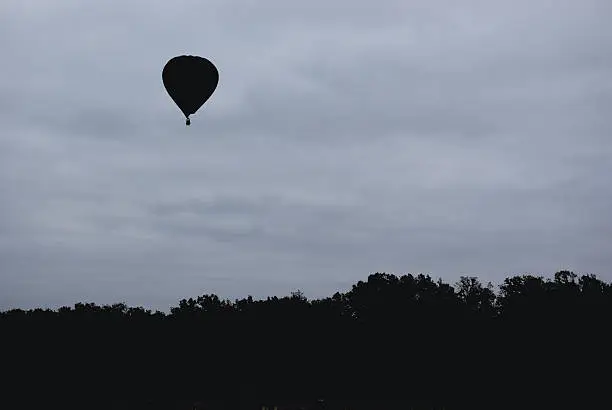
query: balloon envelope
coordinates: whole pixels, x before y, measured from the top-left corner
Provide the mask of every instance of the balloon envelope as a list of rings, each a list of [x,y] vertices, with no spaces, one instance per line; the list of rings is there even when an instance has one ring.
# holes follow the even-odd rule
[[[197,56],[183,55],[170,59],[163,68],[162,77],[164,86],[172,99],[183,113],[187,119],[187,123],[189,126],[189,116],[194,113],[208,100],[215,90],[217,86],[219,78],[219,74],[217,69],[212,62],[205,58]]]

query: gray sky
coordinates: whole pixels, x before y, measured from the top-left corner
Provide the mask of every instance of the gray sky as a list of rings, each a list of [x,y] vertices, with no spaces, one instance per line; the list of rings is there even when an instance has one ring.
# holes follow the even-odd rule
[[[164,310],[184,298],[212,292],[226,298],[280,296],[301,288],[309,299],[328,296],[375,272],[427,274],[453,284],[460,275],[474,275],[497,284],[506,276],[525,273],[551,275],[562,268],[612,281],[612,29],[610,0],[434,0],[322,1],[163,1],[2,0],[0,10],[0,308],[54,307],[88,301],[102,304],[118,302]],[[182,115],[162,87],[161,70],[168,59],[185,53],[210,58],[220,70],[219,88],[186,128]]]

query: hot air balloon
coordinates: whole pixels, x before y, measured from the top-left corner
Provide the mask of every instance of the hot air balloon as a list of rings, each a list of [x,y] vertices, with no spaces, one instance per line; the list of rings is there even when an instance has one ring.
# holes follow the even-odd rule
[[[217,86],[219,78],[218,70],[212,62],[205,58],[197,56],[183,55],[170,59],[165,65],[162,72],[162,78],[164,86],[169,95],[186,117],[186,125],[190,125],[190,120],[189,116],[193,114],[211,97]]]

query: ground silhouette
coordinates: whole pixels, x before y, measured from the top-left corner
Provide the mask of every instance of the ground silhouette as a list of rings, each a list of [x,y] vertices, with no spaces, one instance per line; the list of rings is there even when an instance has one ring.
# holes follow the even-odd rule
[[[453,286],[425,275],[375,273],[353,285],[349,291],[310,301],[299,290],[288,296],[255,300],[251,297],[232,301],[210,294],[182,300],[168,314],[120,303],[101,306],[87,302],[57,309],[8,310],[0,313],[0,327],[6,358],[2,368],[10,380],[3,382],[5,392],[30,391],[17,399],[31,404],[33,400],[65,406],[86,404],[87,408],[233,409],[290,408],[430,408],[434,405],[456,408],[487,406],[493,409],[511,405],[515,399],[537,397],[552,401],[579,397],[582,403],[604,390],[610,369],[609,348],[612,339],[608,328],[612,318],[612,286],[593,275],[579,275],[563,270],[549,277],[525,275],[506,278],[497,291],[490,284],[484,285],[475,277],[463,277]]]

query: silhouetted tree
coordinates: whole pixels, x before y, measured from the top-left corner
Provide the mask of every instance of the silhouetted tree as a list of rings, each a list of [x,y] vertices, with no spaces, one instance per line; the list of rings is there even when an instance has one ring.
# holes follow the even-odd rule
[[[436,398],[438,402],[455,403],[468,390],[525,392],[531,386],[566,382],[571,377],[577,387],[596,384],[596,373],[609,371],[606,352],[612,340],[606,327],[612,316],[612,286],[593,275],[579,276],[569,271],[558,271],[551,280],[530,274],[505,278],[497,294],[491,284],[484,285],[475,277],[464,276],[453,286],[425,275],[375,273],[353,285],[349,291],[310,301],[299,289],[284,297],[273,296],[257,301],[251,296],[231,302],[210,293],[182,300],[167,314],[121,303],[99,306],[91,302],[57,309],[13,309],[0,313],[0,329],[7,354],[12,360],[6,361],[4,372],[31,389],[57,388],[90,397],[131,398],[130,410],[148,401],[171,408],[172,400],[222,399],[229,408],[256,408],[262,400],[299,397],[312,403],[321,395],[365,403],[370,399]],[[382,408],[379,400],[371,406]]]

